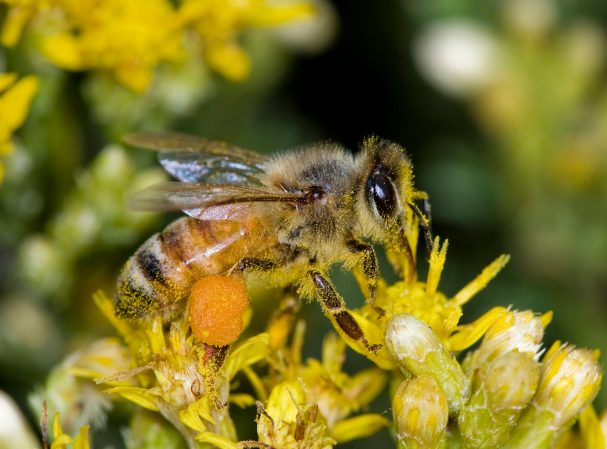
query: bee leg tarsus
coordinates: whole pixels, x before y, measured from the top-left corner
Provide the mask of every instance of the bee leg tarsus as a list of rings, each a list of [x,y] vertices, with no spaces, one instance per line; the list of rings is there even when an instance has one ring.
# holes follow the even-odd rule
[[[365,345],[369,351],[375,354],[383,347],[381,344],[373,344],[369,345],[365,340]]]
[[[382,318],[386,315],[386,311],[382,308],[378,306],[373,305],[373,310],[377,313],[378,317],[378,318]]]
[[[382,345],[369,345],[360,326],[347,308],[344,300],[335,289],[329,280],[324,275],[317,271],[307,272],[314,284],[317,293],[320,298],[325,313],[329,314],[342,332],[351,339],[362,344],[369,351],[375,353]]]

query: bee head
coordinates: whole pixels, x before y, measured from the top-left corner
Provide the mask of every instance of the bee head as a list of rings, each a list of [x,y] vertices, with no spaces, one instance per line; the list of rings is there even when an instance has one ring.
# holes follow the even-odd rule
[[[422,227],[428,244],[431,244],[428,219],[413,202],[419,199],[424,195],[414,189],[412,166],[402,147],[394,143],[373,136],[364,140],[362,147],[361,185],[364,186],[358,199],[364,203],[362,209],[366,211],[367,230],[369,235],[381,241],[393,240],[392,244],[403,243],[405,228],[414,213],[417,216]]]

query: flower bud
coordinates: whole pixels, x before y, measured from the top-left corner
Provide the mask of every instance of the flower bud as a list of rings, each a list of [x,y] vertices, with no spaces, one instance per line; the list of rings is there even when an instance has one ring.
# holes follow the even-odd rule
[[[401,447],[408,449],[430,449],[443,447],[445,439],[445,432],[448,420],[448,407],[444,392],[434,379],[424,374],[401,382],[392,400],[393,414],[396,430]]]
[[[463,409],[458,418],[459,429],[466,443],[466,447],[472,449],[497,447],[506,440],[522,411],[530,402],[537,388],[540,375],[540,366],[529,353],[511,352],[499,357],[490,364],[479,382],[478,388],[473,392],[469,401]]]
[[[523,414],[504,449],[521,448],[535,448],[540,449],[552,447],[555,440],[564,432],[569,429],[583,408],[592,402],[598,392],[601,382],[601,371],[597,360],[598,352],[584,349],[576,349],[572,346],[562,345],[557,342],[546,355],[542,364],[542,373],[537,392],[530,406]]]
[[[385,339],[387,347],[402,369],[406,372],[417,376],[426,375],[432,377],[443,390],[447,399],[451,413],[457,413],[468,396],[468,382],[457,360],[449,354],[433,331],[423,322],[408,314],[394,316],[387,324]]]
[[[528,311],[522,312],[509,312],[498,319],[487,331],[480,346],[465,363],[465,372],[471,373],[479,369],[483,369],[494,360],[504,354],[511,352],[527,353],[537,358],[539,353],[544,332],[544,328],[541,318]]]
[[[545,409],[554,412],[554,424],[559,427],[568,426],[585,406],[592,402],[598,391],[601,381],[601,370],[597,360],[599,353],[585,349],[577,349],[572,346],[562,345],[553,347],[546,356],[542,366],[543,370],[538,392],[535,398],[534,402],[539,409]]]

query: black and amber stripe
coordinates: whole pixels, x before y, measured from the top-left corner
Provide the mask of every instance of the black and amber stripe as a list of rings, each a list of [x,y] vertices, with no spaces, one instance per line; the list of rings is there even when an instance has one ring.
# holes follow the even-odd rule
[[[239,224],[219,221],[200,221],[187,216],[172,223],[160,233],[155,234],[144,243],[128,261],[119,276],[115,301],[115,312],[120,318],[135,319],[161,314],[165,322],[170,321],[184,308],[187,297],[194,282],[204,276],[225,272],[241,259],[247,246],[241,241],[244,235]]]

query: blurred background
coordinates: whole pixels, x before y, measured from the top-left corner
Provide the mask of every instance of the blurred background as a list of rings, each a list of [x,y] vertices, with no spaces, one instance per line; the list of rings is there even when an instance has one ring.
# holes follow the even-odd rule
[[[546,341],[558,339],[606,352],[607,332],[607,3],[600,0],[402,1],[317,2],[314,16],[295,8],[266,20],[252,18],[231,24],[230,48],[214,48],[203,27],[204,17],[193,17],[198,36],[185,39],[177,58],[165,47],[139,72],[108,62],[104,53],[85,59],[87,25],[77,21],[82,11],[63,11],[29,2],[0,1],[3,30],[0,63],[1,74],[16,73],[18,81],[0,78],[0,126],[2,178],[0,191],[0,389],[9,394],[36,429],[35,391],[52,382],[48,374],[65,356],[86,342],[113,332],[90,300],[99,287],[111,293],[119,267],[149,235],[161,229],[174,217],[128,212],[124,196],[164,177],[152,153],[121,147],[120,136],[134,130],[170,129],[226,141],[264,152],[274,152],[325,139],[341,143],[354,151],[363,137],[373,133],[406,146],[414,164],[417,186],[430,194],[434,233],[451,241],[440,289],[448,295],[455,293],[501,252],[512,254],[508,267],[465,308],[464,321],[470,321],[496,304],[555,313]],[[315,303],[302,311],[315,323],[306,347],[310,355],[319,356],[321,335],[331,327]],[[361,300],[348,275],[335,270],[336,282],[350,305]],[[347,446],[361,448],[390,441],[387,433]],[[157,10],[144,14],[135,7],[136,17],[157,29]],[[349,352],[351,368],[356,369],[368,362]],[[607,390],[597,397],[598,410],[607,407]],[[28,75],[36,75],[36,85],[27,90]],[[386,397],[375,406],[387,411]],[[110,428],[123,422],[110,416]],[[130,17],[125,9],[115,24]],[[384,266],[385,278],[394,278]]]

